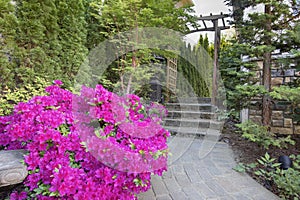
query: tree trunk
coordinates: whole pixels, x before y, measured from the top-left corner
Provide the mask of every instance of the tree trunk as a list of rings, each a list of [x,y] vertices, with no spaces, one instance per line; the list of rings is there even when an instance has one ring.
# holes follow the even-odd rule
[[[268,51],[263,54],[263,84],[267,92],[271,92],[271,53],[272,52]],[[271,117],[271,98],[268,93],[263,96],[262,122],[264,126],[270,127]],[[271,31],[271,20],[267,18],[267,21],[265,25],[265,29],[269,34]],[[265,37],[265,45],[270,46],[272,45],[271,37],[267,34]],[[271,14],[271,9],[270,5],[265,5],[265,12],[266,16]]]

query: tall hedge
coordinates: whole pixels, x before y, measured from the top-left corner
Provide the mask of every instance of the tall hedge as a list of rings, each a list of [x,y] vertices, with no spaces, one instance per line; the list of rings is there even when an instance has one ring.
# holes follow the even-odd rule
[[[6,86],[10,87],[14,84],[9,80],[12,80],[14,76],[12,75],[14,74],[15,62],[12,62],[14,53],[16,48],[15,38],[16,34],[16,32],[15,28],[17,25],[17,19],[15,15],[14,16],[15,10],[15,9],[14,5],[10,3],[12,2],[9,0],[0,0],[0,11],[1,9],[0,16],[0,90]]]
[[[82,0],[77,1],[67,0],[60,1],[46,0],[17,0],[13,2],[8,0],[0,0],[0,23],[1,33],[0,62],[1,66],[0,71],[1,87],[20,87],[25,84],[32,83],[37,76],[48,80],[61,79],[69,86],[72,84],[72,80],[83,61],[87,53],[86,42],[86,9]]]

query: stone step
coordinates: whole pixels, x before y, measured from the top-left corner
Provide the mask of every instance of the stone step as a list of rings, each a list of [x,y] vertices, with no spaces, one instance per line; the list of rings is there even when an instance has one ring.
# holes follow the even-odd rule
[[[210,104],[211,102],[211,98],[205,97],[191,97],[187,98],[180,98],[176,99],[180,102],[178,103],[187,103],[202,104],[200,103]]]
[[[172,135],[185,136],[191,136],[202,137],[206,135],[207,129],[201,128],[182,127],[165,126],[164,127],[165,129],[169,131]]]
[[[191,119],[185,118],[175,119],[168,118],[164,119],[164,125],[166,126],[177,127],[181,127],[196,128],[194,129],[201,128],[208,128],[216,130],[220,130],[222,126],[222,124],[223,123],[212,120],[204,119]]]
[[[194,111],[176,111],[170,110],[169,112],[168,110],[168,116],[167,118],[175,119],[180,118],[199,119],[216,119],[216,114],[212,112],[208,112]]]
[[[201,104],[183,103],[170,103],[166,104],[166,109],[169,111],[195,111],[210,112],[214,112],[216,110],[215,107],[210,104]]]

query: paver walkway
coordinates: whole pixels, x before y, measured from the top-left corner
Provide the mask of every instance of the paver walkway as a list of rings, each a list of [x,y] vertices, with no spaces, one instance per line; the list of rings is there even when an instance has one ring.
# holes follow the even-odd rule
[[[208,140],[194,137],[177,137],[179,136],[170,138],[169,142],[168,142],[172,155],[169,159],[168,170],[162,177],[154,176],[152,178],[152,187],[149,191],[138,196],[139,200],[183,200],[187,199],[194,200],[210,199],[221,200],[246,200],[250,199],[261,200],[271,200],[279,199],[277,196],[270,192],[247,175],[236,172],[232,169],[236,164],[233,153],[228,144],[221,142],[216,142],[213,148],[204,156],[201,146],[206,144]]]

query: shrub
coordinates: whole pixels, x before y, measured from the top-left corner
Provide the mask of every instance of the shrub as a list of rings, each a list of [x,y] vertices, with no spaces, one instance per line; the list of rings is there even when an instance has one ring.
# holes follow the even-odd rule
[[[274,174],[274,181],[276,185],[281,192],[281,193],[280,197],[283,199],[290,199],[299,200],[300,198],[300,181],[299,183],[300,176],[300,172],[298,168],[298,170],[292,169],[294,168],[290,168],[286,170],[280,170],[280,172]]]
[[[293,155],[289,157],[293,159],[293,165],[292,167],[287,169],[287,170],[280,169],[280,163],[275,163],[276,158],[271,158],[267,152],[264,157],[261,157],[258,161],[257,166],[260,168],[254,172],[256,175],[262,177],[271,184],[274,184],[280,192],[279,196],[283,199],[292,199],[296,200],[300,198],[300,184],[299,180],[300,176],[300,169],[299,165],[300,161],[300,156],[298,155],[297,157]]]
[[[285,147],[286,147],[288,143],[294,145],[295,143],[289,136],[281,138],[277,138],[276,135],[268,131],[267,127],[259,125],[251,121],[246,121],[246,122],[239,124],[235,125],[241,129],[242,137],[243,137],[251,141],[256,143],[266,149],[268,149],[270,145],[275,146],[280,148]]]
[[[289,157],[292,159],[293,163],[292,167],[291,167],[286,170],[280,169],[281,163],[277,163],[275,158],[272,158],[267,152],[265,155],[256,160],[258,162],[247,164],[240,163],[233,169],[239,172],[252,172],[263,180],[265,185],[270,189],[275,190],[282,199],[300,200],[300,181],[299,183],[300,175],[300,155],[295,156],[294,154]]]
[[[8,115],[12,112],[15,105],[21,102],[25,102],[29,100],[34,96],[42,95],[46,95],[45,88],[47,86],[51,85],[51,83],[50,83],[45,80],[41,78],[37,77],[33,84],[27,84],[21,87],[17,88],[13,90],[7,88],[0,93],[0,116]]]
[[[156,104],[145,107],[140,103],[140,99],[134,95],[129,95],[125,97],[120,97],[106,90],[98,84],[95,89],[83,87],[80,95],[75,95],[68,91],[61,88],[61,81],[55,81],[55,85],[46,88],[47,96],[35,96],[27,102],[20,103],[14,108],[13,115],[0,117],[0,145],[5,149],[25,149],[29,151],[24,161],[30,174],[25,178],[26,193],[12,193],[10,198],[29,199],[136,199],[136,194],[150,189],[150,181],[151,173],[160,175],[166,170],[168,149],[166,142],[169,133],[161,127],[161,115],[165,113],[163,108]]]

